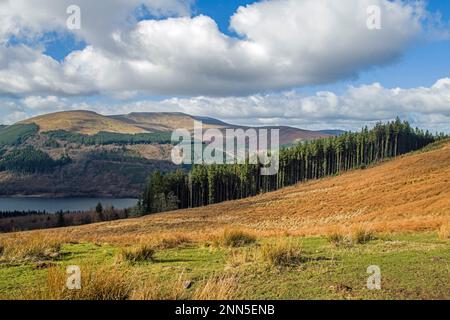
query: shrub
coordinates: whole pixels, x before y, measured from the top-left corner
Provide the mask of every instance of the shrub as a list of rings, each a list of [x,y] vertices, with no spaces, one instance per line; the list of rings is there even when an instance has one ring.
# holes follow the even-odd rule
[[[339,230],[336,229],[329,232],[326,236],[327,239],[329,243],[333,244],[335,246],[341,246],[345,244],[348,244],[347,238],[343,232]]]
[[[120,261],[128,261],[133,263],[142,262],[152,262],[154,261],[154,257],[155,251],[153,247],[148,245],[141,245],[137,247],[128,248],[124,248],[119,252],[118,259]]]
[[[376,239],[374,232],[368,229],[361,228],[353,231],[350,236],[351,238],[351,242],[354,244],[364,244]]]
[[[438,235],[439,239],[443,240],[450,239],[450,224],[443,224],[438,231]]]
[[[266,244],[262,246],[260,250],[262,259],[266,262],[275,267],[285,267],[295,265],[300,263],[304,260],[302,256],[302,251],[300,247],[296,244],[291,241],[284,240],[273,244]]]
[[[101,266],[94,269],[89,266],[81,266],[81,290],[71,290],[67,288],[67,276],[66,269],[62,268],[52,268],[48,270],[47,284],[44,290],[33,293],[34,298],[52,300],[127,300],[131,296],[132,290],[132,281],[127,277],[125,272],[117,268],[113,268],[108,266]]]
[[[367,228],[359,228],[346,232],[345,232],[340,229],[335,229],[330,231],[326,236],[328,242],[332,244],[337,247],[344,246],[350,247],[350,246],[358,244],[365,244],[371,241],[376,239],[374,232]]]
[[[256,237],[251,234],[241,230],[225,230],[223,233],[214,239],[214,243],[216,246],[231,247],[240,247],[248,245],[256,242]]]

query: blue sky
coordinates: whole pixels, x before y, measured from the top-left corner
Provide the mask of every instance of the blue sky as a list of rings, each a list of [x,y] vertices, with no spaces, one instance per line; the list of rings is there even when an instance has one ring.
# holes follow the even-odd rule
[[[388,87],[399,87],[410,88],[420,86],[430,86],[438,79],[449,76],[450,66],[450,41],[430,41],[424,40],[417,43],[400,58],[398,62],[386,67],[378,68],[362,73],[358,79],[346,80],[335,84],[305,88],[305,92],[313,92],[319,90],[333,90],[341,92],[349,85],[356,85],[375,82],[379,82]],[[193,15],[207,15],[214,19],[223,33],[232,36],[236,36],[229,29],[230,18],[239,7],[254,3],[254,0],[197,0],[192,9]],[[83,49],[87,44],[83,41],[77,41],[74,36],[69,35],[62,37],[53,33],[48,36],[54,40],[46,43],[46,53],[61,62],[71,51]],[[444,21],[450,20],[450,1],[432,0],[427,2],[427,7],[431,13],[439,13]]]
[[[110,114],[128,111],[180,111],[193,114],[213,116],[243,124],[287,124],[313,128],[336,127],[350,129],[378,120],[388,119],[400,115],[428,128],[450,132],[450,107],[446,103],[450,86],[450,1],[432,0],[425,2],[426,11],[415,11],[414,1],[362,0],[348,0],[342,10],[328,11],[334,3],[330,0],[269,0],[263,3],[246,0],[168,0],[164,2],[152,0],[115,0],[107,6],[85,0],[79,0],[83,27],[80,31],[68,31],[65,27],[65,4],[71,1],[40,0],[44,5],[39,9],[32,0],[25,0],[30,2],[29,12],[23,12],[11,2],[2,5],[6,17],[10,16],[0,34],[0,100],[0,115],[6,123],[42,113],[79,108]],[[379,33],[368,33],[355,24],[356,32],[347,26],[361,21],[352,16],[360,2],[381,5],[383,28]],[[307,9],[322,13],[314,21]],[[393,2],[397,9],[385,11]],[[236,13],[240,6],[248,7]],[[134,12],[135,20],[129,18]]]

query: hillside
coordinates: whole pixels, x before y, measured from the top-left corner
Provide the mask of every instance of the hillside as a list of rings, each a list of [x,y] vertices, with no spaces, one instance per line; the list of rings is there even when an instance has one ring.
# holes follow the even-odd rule
[[[38,116],[13,125],[0,127],[0,161],[9,154],[25,148],[33,148],[35,154],[43,152],[53,160],[59,161],[63,156],[71,161],[62,161],[64,166],[56,166],[52,172],[22,172],[0,171],[0,196],[24,195],[68,197],[73,196],[94,197],[98,196],[119,197],[138,197],[150,173],[155,170],[165,171],[177,168],[171,161],[171,133],[178,128],[193,129],[194,121],[202,121],[204,129],[214,128],[222,130],[237,127],[216,119],[205,117],[198,117],[180,113],[131,113],[127,115],[104,116],[90,111],[67,111]],[[287,145],[303,140],[309,140],[329,136],[320,132],[311,131],[288,127],[280,127],[280,144]],[[30,158],[30,151],[26,158]]]
[[[193,130],[194,121],[201,121],[203,124],[203,129],[216,129],[237,128],[238,126],[226,123],[214,118],[193,116],[181,113],[160,112],[162,113],[150,112],[132,113],[125,115],[119,115],[105,116],[89,111],[65,111],[40,116],[20,122],[20,124],[37,124],[40,132],[45,132],[62,130],[74,133],[92,135],[102,132],[129,134],[160,132],[172,132],[177,129],[184,129]],[[280,129],[280,136],[281,144],[288,144],[296,141],[314,139],[333,135],[334,130],[329,132],[303,130],[297,128],[281,126],[283,127],[256,127],[254,128]],[[247,129],[251,127],[241,127]]]
[[[102,131],[109,132],[134,134],[147,132],[146,130],[112,118],[100,115],[94,112],[86,111],[65,111],[36,117],[20,122],[26,124],[38,124],[40,132],[46,132],[50,131],[63,130],[71,132],[86,134],[94,134]]]
[[[169,131],[171,132],[177,129],[184,128],[189,130],[193,130],[194,121],[202,121],[204,129],[215,128],[222,128],[229,127],[232,126],[219,120],[205,117],[196,117],[181,113],[131,113],[127,115],[112,116],[112,118],[123,121],[150,131],[162,131],[164,132]]]
[[[368,169],[351,171],[340,176],[319,180],[251,198],[200,208],[153,215],[142,218],[57,230],[48,231],[49,234],[68,234],[75,239],[94,239],[101,241],[132,239],[138,236],[178,232],[202,236],[206,233],[229,227],[236,227],[256,230],[263,234],[274,234],[287,232],[303,235],[311,235],[322,234],[331,228],[343,226],[349,227],[365,225],[379,231],[414,231],[435,229],[445,222],[450,222],[450,141],[424,152],[413,153]]]

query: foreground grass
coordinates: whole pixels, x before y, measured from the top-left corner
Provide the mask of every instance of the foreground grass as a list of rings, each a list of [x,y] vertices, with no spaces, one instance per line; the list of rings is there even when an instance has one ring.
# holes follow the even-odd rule
[[[237,247],[219,247],[200,242],[157,247],[151,259],[136,259],[131,263],[118,259],[124,250],[118,246],[87,243],[62,245],[58,257],[51,259],[44,256],[38,260],[0,261],[0,299],[91,299],[112,298],[103,292],[110,290],[105,282],[89,284],[101,293],[94,292],[62,294],[57,289],[64,286],[64,267],[71,265],[89,266],[89,274],[97,272],[106,273],[101,279],[114,279],[114,290],[121,293],[118,297],[122,299],[450,299],[450,259],[449,240],[439,237],[437,232],[399,235],[379,235],[369,242],[347,246],[335,246],[324,237],[309,238],[283,237],[262,239]],[[372,291],[367,289],[367,266],[379,265],[382,273],[382,290]]]

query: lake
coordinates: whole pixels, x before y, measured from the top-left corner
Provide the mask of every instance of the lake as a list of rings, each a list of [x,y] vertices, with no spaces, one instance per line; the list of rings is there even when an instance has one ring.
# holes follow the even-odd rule
[[[117,209],[123,209],[130,208],[136,205],[138,200],[136,199],[119,199],[97,198],[43,198],[21,197],[9,197],[1,198],[0,196],[0,211],[45,211],[49,213],[54,213],[61,210],[66,211],[86,211],[91,209],[95,209],[96,205],[100,202],[104,208],[112,206]]]

